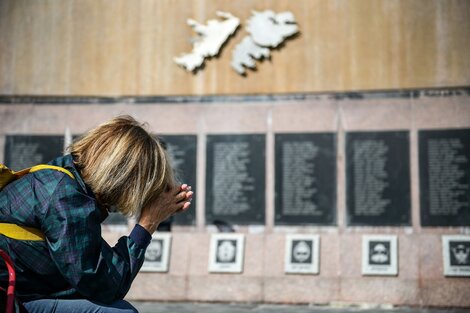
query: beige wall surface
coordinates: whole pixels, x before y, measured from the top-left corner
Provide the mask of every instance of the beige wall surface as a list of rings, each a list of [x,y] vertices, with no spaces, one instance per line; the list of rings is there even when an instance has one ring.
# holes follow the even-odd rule
[[[470,1],[464,0],[333,0],[266,0],[262,1],[202,0],[172,0],[110,1],[102,0],[62,1],[0,0],[0,95],[175,95],[248,94],[332,91],[377,90],[404,88],[455,86],[470,86]],[[173,62],[172,57],[191,51],[191,39],[195,35],[186,24],[188,17],[203,22],[214,17],[217,10],[228,11],[245,22],[253,10],[268,10],[279,12],[289,10],[293,12],[300,27],[300,35],[286,42],[283,48],[272,52],[271,61],[258,62],[258,71],[250,73],[243,79],[230,68],[232,50],[246,34],[245,27],[240,27],[223,49],[219,57],[206,62],[205,69],[195,74],[187,73]]]

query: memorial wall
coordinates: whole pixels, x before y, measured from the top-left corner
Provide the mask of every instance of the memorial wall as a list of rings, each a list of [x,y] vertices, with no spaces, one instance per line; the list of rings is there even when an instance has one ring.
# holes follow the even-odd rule
[[[16,170],[47,161],[63,153],[70,140],[116,115],[127,114],[147,123],[149,131],[165,144],[179,182],[189,183],[196,193],[190,210],[161,224],[146,253],[144,264],[126,298],[134,300],[305,303],[388,304],[413,306],[470,307],[470,77],[470,2],[465,0],[356,0],[236,1],[222,0],[140,1],[52,1],[0,0],[0,161]],[[195,59],[186,54],[196,42],[194,28],[207,30],[210,25],[225,26],[219,46],[218,54],[204,56],[197,69],[189,70]],[[122,235],[128,235],[135,221],[112,212],[101,228],[106,241],[113,246]],[[260,45],[253,40],[252,17],[270,16],[262,25],[283,24],[275,44]],[[251,39],[256,53],[241,53],[246,38]],[[233,60],[242,55],[242,61],[234,69]]]
[[[1,97],[0,115],[7,117],[0,125],[0,161],[16,169],[47,161],[64,152],[64,143],[92,127],[118,114],[128,114],[148,123],[149,130],[164,142],[179,181],[191,184],[196,193],[191,210],[166,222],[154,236],[143,267],[128,295],[129,299],[173,301],[257,301],[291,303],[388,303],[400,305],[469,306],[470,240],[470,90],[463,88],[356,93],[299,94],[272,96],[220,97],[136,98],[119,98],[111,103],[105,98],[36,97],[33,104],[30,97]],[[103,235],[110,244],[129,232],[134,221],[112,213],[103,225]]]

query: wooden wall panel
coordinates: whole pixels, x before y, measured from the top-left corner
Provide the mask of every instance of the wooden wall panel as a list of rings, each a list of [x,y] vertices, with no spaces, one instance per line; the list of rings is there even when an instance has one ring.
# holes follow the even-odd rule
[[[244,94],[341,91],[456,86],[470,86],[470,1],[464,0],[295,0],[256,0],[251,1],[213,0],[100,0],[62,1],[0,0],[0,95],[183,95]],[[283,49],[273,51],[271,60],[259,63],[257,72],[251,72],[243,79],[230,68],[231,51],[246,33],[242,27],[227,44],[219,57],[206,62],[205,69],[195,74],[185,72],[172,61],[173,57],[190,50],[192,31],[185,23],[186,19],[193,18],[201,22],[214,17],[217,10],[228,11],[245,21],[253,10],[266,9],[277,11],[290,10],[296,15],[302,33],[295,39],[287,41]]]

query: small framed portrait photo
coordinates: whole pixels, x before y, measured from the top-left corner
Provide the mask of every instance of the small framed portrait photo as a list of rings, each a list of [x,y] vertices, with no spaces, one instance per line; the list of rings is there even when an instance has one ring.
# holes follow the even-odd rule
[[[362,275],[375,275],[380,276],[384,275],[391,276],[396,276],[398,273],[398,261],[397,240],[397,236],[393,235],[365,235],[362,240]]]
[[[454,235],[446,235],[442,237],[443,248],[444,266],[444,275],[447,276],[462,276],[460,277],[470,276],[470,236]]]
[[[244,234],[234,234],[222,233],[212,235],[211,238],[209,256],[209,272],[241,273],[243,271],[244,249]]]
[[[169,263],[171,240],[171,233],[159,233],[152,236],[151,242],[146,251],[145,256],[145,260],[143,265],[140,271],[151,272],[168,272],[169,267]]]
[[[286,236],[285,253],[285,273],[308,274],[319,274],[319,260],[320,238],[318,235],[291,234]]]

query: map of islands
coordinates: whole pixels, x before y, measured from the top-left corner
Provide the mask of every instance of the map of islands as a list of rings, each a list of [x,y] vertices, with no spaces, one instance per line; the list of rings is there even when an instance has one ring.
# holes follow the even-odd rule
[[[270,10],[260,12],[253,11],[251,16],[247,22],[247,31],[249,34],[233,49],[231,65],[234,70],[241,75],[246,75],[246,68],[255,69],[257,65],[255,61],[270,57],[270,49],[278,47],[281,44],[288,38],[298,33],[299,29],[296,23],[294,15],[290,12],[286,12],[276,13]],[[240,20],[236,17],[229,13],[219,11],[215,14],[223,20],[212,19],[208,21],[206,25],[201,24],[194,20],[189,19],[187,23],[191,26],[198,35],[193,44],[193,48],[191,52],[174,58],[174,61],[189,72],[195,72],[203,66],[205,59],[215,56],[219,53],[220,49],[230,36],[234,34],[240,24]]]
[[[193,44],[192,52],[174,58],[174,61],[188,71],[194,71],[201,67],[204,63],[205,58],[216,56],[219,52],[221,47],[236,30],[240,24],[240,20],[229,13],[217,11],[216,15],[224,19],[221,21],[213,19],[208,21],[206,25],[201,24],[194,20],[189,19],[187,23],[191,26],[198,35]]]
[[[254,11],[247,23],[247,31],[250,35],[245,37],[234,49],[232,55],[232,60],[231,64],[233,69],[239,74],[244,75],[246,68],[255,69],[256,65],[255,60],[258,60],[270,57],[270,48],[276,48],[288,38],[299,32],[294,15],[290,12],[282,12],[277,14],[272,11],[268,10],[267,11],[259,12]]]

